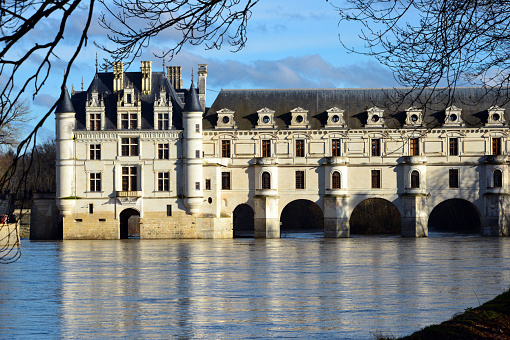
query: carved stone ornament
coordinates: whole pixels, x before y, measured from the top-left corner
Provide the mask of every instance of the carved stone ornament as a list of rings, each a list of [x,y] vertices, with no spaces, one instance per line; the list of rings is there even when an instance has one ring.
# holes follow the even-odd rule
[[[504,115],[505,109],[498,106],[493,106],[488,109],[488,119],[486,124],[484,125],[489,126],[500,126],[504,125],[506,121],[504,117]]]
[[[289,126],[289,128],[297,128],[306,129],[310,128],[310,126],[308,118],[308,111],[300,107],[298,107],[290,111],[291,115],[292,115],[291,122]]]
[[[406,115],[405,126],[410,127],[414,127],[421,126],[423,123],[423,115],[424,117],[423,111],[413,106],[410,106],[406,111]]]
[[[445,117],[444,126],[455,127],[463,127],[464,123],[461,117],[461,115],[462,109],[459,108],[453,105],[445,109]]]
[[[328,115],[327,123],[326,123],[325,127],[328,128],[336,128],[345,127],[344,110],[342,110],[336,107],[334,107],[327,110],[326,111]]]
[[[274,115],[275,111],[270,109],[266,107],[262,109],[257,111],[258,115],[258,119],[256,128],[275,128],[276,124],[275,123]]]
[[[368,117],[366,127],[378,127],[380,128],[385,127],[385,118],[384,120],[383,114],[384,110],[381,109],[375,106],[367,110]]]
[[[218,129],[230,129],[235,128],[237,127],[236,123],[234,119],[234,114],[235,112],[228,109],[229,108],[224,108],[216,112],[218,116],[217,120],[216,127]]]

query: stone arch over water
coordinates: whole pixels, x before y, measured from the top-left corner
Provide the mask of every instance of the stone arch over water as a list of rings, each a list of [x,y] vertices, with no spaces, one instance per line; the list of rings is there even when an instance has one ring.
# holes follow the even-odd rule
[[[481,215],[477,207],[472,203],[464,199],[455,198],[446,200],[435,206],[429,216],[428,223],[428,228],[429,232],[441,232],[467,234],[482,234],[482,222]]]
[[[120,223],[120,239],[126,239],[130,237],[140,237],[140,214],[138,210],[131,208],[127,208],[121,212],[119,217]]]
[[[401,216],[397,207],[391,202],[385,199],[379,198],[370,198],[362,201],[356,206],[351,215],[349,222],[351,234],[401,234]]]
[[[280,218],[280,230],[282,233],[303,232],[324,232],[324,215],[322,210],[319,205],[318,205],[312,201],[305,199],[299,199],[288,203],[282,211]]]
[[[233,212],[233,238],[244,237],[254,237],[254,211],[251,206],[245,203],[246,204],[241,204],[236,207]]]

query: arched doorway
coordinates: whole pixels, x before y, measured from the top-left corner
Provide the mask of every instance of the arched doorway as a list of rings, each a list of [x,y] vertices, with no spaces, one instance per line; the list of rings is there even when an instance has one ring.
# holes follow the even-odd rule
[[[480,213],[474,204],[464,199],[449,199],[437,205],[432,211],[429,216],[428,225],[429,232],[455,233],[464,234],[481,234],[482,228]]]
[[[254,212],[252,208],[247,204],[240,204],[234,209],[233,214],[233,238],[248,237],[254,237]]]
[[[120,239],[135,238],[140,237],[140,214],[137,210],[130,208],[123,210],[120,214]]]
[[[358,204],[353,211],[350,218],[350,234],[401,234],[401,217],[400,213],[393,203],[387,200],[380,198],[369,198]]]
[[[315,203],[309,200],[303,199],[299,199],[294,201],[293,201],[286,205],[281,214],[280,221],[280,230],[282,237],[284,237],[289,234],[296,233],[303,233],[324,234],[324,216],[321,208]]]

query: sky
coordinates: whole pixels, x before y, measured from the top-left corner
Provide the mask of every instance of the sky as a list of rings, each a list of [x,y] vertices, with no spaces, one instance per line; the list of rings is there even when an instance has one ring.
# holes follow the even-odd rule
[[[211,106],[218,93],[222,89],[301,88],[356,88],[389,87],[397,85],[390,71],[372,58],[357,54],[348,53],[338,39],[341,32],[344,43],[352,47],[363,48],[357,36],[359,32],[358,26],[338,25],[339,15],[327,0],[262,0],[254,7],[248,23],[246,46],[240,51],[233,53],[227,43],[219,50],[208,50],[203,46],[184,46],[183,50],[172,60],[165,60],[166,66],[175,65],[182,66],[184,87],[190,87],[192,70],[196,73],[198,64],[208,64],[207,93],[207,106]],[[35,114],[46,112],[59,95],[58,78],[62,76],[63,70],[74,49],[72,43],[74,37],[81,33],[85,16],[88,9],[84,7],[76,13],[66,33],[66,38],[56,52],[59,58],[54,61],[54,71],[41,92],[33,101],[32,108]],[[92,80],[95,72],[95,60],[97,52],[99,60],[110,57],[91,42],[108,43],[105,37],[107,32],[99,26],[96,19],[89,30],[88,43],[74,63],[67,85],[69,89],[81,90],[82,86],[86,89]],[[153,40],[140,57],[133,62],[128,71],[139,71],[141,60],[151,60],[155,71],[163,70],[162,60],[153,56],[153,52],[159,52],[172,45],[174,32],[166,32]],[[49,131],[54,131],[54,120],[50,119],[44,126]],[[46,30],[58,24],[58,19],[47,21]],[[96,4],[96,16],[101,10],[100,4]],[[39,35],[44,38],[44,29],[40,29]],[[341,0],[337,0],[335,4],[341,4]]]

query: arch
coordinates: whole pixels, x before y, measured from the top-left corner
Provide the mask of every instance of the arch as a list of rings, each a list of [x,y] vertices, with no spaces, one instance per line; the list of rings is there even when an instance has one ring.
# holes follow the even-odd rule
[[[251,206],[247,204],[240,204],[234,209],[233,214],[233,238],[248,237],[254,237],[254,212]]]
[[[299,233],[324,233],[324,215],[322,210],[315,202],[305,199],[298,199],[287,204],[281,213],[280,220],[280,229],[281,233],[285,234],[298,232]]]
[[[131,237],[135,238],[140,236],[140,213],[136,209],[128,208],[121,212],[119,217],[120,223],[120,239],[126,239]]]
[[[385,199],[379,198],[370,198],[362,201],[354,208],[349,221],[351,234],[401,234],[401,216],[397,207],[391,202]]]
[[[332,174],[331,181],[331,189],[341,189],[341,176],[340,172],[336,171],[335,170]]]
[[[420,174],[418,170],[412,170],[410,174],[410,187],[413,188],[420,188]]]
[[[503,178],[502,171],[499,169],[495,169],[493,172],[493,187],[496,188],[501,188],[503,185]]]
[[[264,171],[261,176],[261,189],[271,189],[271,176],[269,172],[265,171]]]
[[[465,234],[482,234],[482,223],[481,216],[476,206],[472,203],[463,199],[455,198],[446,200],[435,206],[429,216],[428,223],[428,228],[429,232],[443,232]]]

